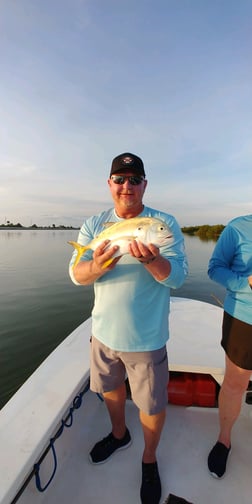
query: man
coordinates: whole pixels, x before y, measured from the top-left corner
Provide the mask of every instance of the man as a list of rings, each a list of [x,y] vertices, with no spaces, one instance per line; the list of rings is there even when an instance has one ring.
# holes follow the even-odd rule
[[[173,233],[173,244],[163,246],[159,249],[152,243],[146,245],[135,240],[129,244],[128,254],[115,258],[109,266],[103,267],[119,247],[106,248],[108,241],[103,242],[94,252],[90,251],[83,256],[78,264],[73,267],[76,254],[74,251],[70,266],[70,274],[74,283],[83,285],[94,284],[95,300],[92,316],[91,364],[91,390],[102,393],[111,419],[112,432],[94,446],[90,453],[90,461],[95,464],[103,463],[116,451],[128,447],[131,442],[131,437],[125,421],[125,407],[126,399],[125,376],[127,371],[133,401],[139,409],[145,445],[142,458],[142,481],[140,493],[142,504],[159,504],[161,496],[161,485],[156,457],[156,453],[165,419],[167,400],[168,364],[166,349],[166,342],[168,338],[168,323],[170,288],[176,288],[181,286],[187,274],[187,261],[185,256],[183,236],[178,224],[173,216],[144,206],[143,197],[147,184],[143,161],[137,156],[130,153],[124,153],[113,159],[108,183],[114,203],[114,208],[86,220],[79,233],[78,242],[86,245],[103,230],[104,222],[117,222],[134,217],[153,217],[165,222]]]

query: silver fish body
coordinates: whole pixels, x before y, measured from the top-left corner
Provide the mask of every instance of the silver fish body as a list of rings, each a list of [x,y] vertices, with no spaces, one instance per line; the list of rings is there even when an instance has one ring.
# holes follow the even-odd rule
[[[116,257],[124,255],[128,253],[128,249],[129,243],[135,240],[144,244],[147,245],[151,243],[159,248],[173,241],[173,236],[171,230],[165,222],[159,219],[151,217],[136,217],[113,223],[104,223],[105,229],[91,241],[88,245],[84,246],[75,242],[68,242],[76,248],[78,252],[73,267],[77,265],[80,259],[88,249],[94,250],[106,240],[109,240],[106,250],[116,245],[118,249],[113,256],[103,267],[107,267],[113,260]]]

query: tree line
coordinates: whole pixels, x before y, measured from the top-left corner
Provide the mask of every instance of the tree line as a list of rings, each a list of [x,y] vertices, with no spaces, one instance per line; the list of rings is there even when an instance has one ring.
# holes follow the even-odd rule
[[[188,233],[186,234],[197,236],[201,239],[203,240],[207,240],[211,239],[217,241],[218,238],[225,227],[224,225],[220,224],[213,225],[209,225],[205,224],[207,225],[196,226],[182,227],[181,229],[183,233]]]
[[[30,226],[24,226],[20,223],[17,223],[15,224],[7,220],[5,224],[0,224],[0,228],[15,229],[32,229],[30,230],[39,229],[37,230],[44,229],[79,229],[79,227],[70,226],[62,225],[64,224],[56,226],[57,225],[53,224],[48,226],[39,226],[35,224],[33,224]]]

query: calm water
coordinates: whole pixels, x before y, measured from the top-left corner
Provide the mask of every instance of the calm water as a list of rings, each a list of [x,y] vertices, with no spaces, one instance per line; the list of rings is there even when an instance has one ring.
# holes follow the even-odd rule
[[[67,244],[67,240],[76,240],[78,231],[30,231],[0,230],[0,409],[13,394],[54,348],[80,323],[90,316],[93,300],[93,287],[77,287],[73,285],[68,276],[68,264],[72,250],[71,246]],[[218,304],[217,298],[222,302],[224,298],[224,289],[208,279],[207,272],[207,264],[215,244],[213,241],[202,241],[195,237],[185,237],[186,248],[190,266],[190,273],[183,287],[171,293],[174,295],[191,298]]]

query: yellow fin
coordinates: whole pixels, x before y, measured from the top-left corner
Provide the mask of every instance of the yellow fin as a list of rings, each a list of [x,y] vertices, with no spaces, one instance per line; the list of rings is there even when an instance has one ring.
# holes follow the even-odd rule
[[[114,258],[114,257],[113,257],[109,259],[104,263],[103,262],[102,269],[108,268],[107,267],[113,262]]]
[[[77,251],[77,256],[76,256],[74,264],[73,263],[72,268],[76,266],[79,263],[80,259],[85,252],[89,249],[91,248],[87,246],[84,246],[76,242],[72,241],[68,241],[68,243],[74,247]]]

